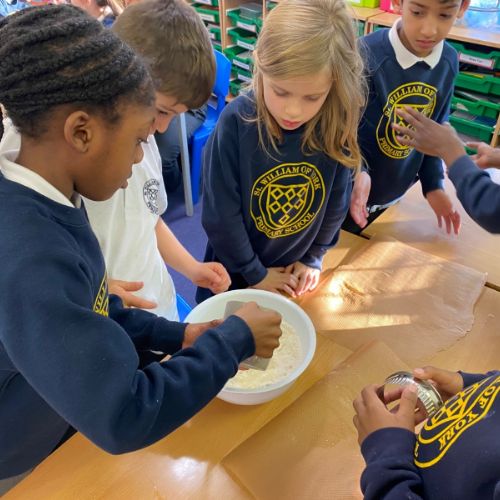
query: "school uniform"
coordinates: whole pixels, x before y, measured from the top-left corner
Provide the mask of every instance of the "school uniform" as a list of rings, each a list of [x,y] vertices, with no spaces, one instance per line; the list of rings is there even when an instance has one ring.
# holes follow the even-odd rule
[[[443,168],[440,158],[425,155],[410,147],[399,143],[395,130],[391,127],[392,123],[405,124],[403,119],[396,114],[397,110],[405,106],[411,107],[440,123],[446,121],[449,112],[455,77],[458,71],[458,60],[456,52],[451,46],[444,42],[439,43],[428,56],[422,58],[415,55],[405,48],[398,35],[399,20],[389,29],[381,29],[360,39],[360,50],[364,56],[369,86],[368,102],[361,121],[358,133],[359,142],[365,163],[363,167],[371,176],[371,188],[367,204],[369,214],[379,215],[383,210],[396,203],[418,179],[421,183],[423,195],[426,196],[428,192],[443,188]],[[376,217],[370,217],[370,222]]]
[[[167,321],[142,310],[123,308],[119,297],[108,295],[105,262],[79,196],[70,200],[35,172],[14,163],[17,152],[0,154],[0,259],[3,263],[0,283],[0,479],[18,475],[36,466],[58,445],[71,428],[75,428],[100,447],[112,453],[124,453],[150,445],[186,421],[214,397],[237,371],[239,362],[254,353],[255,345],[249,327],[239,318],[233,315],[225,323],[201,335],[192,348],[181,350],[186,325]],[[152,363],[140,370],[137,351],[143,349],[159,350],[174,355],[167,363]]]
[[[268,267],[286,266],[297,261],[320,270],[325,252],[337,242],[341,224],[347,212],[351,190],[351,170],[321,152],[302,153],[303,127],[291,131],[283,130],[283,140],[276,153],[269,145],[269,152],[264,151],[259,143],[257,124],[250,119],[255,116],[255,102],[252,94],[237,97],[224,110],[213,133],[205,146],[204,159],[204,179],[202,223],[208,237],[205,261],[217,260],[225,266],[232,279],[231,288],[241,288],[254,285],[266,276]],[[198,288],[197,300],[202,300],[211,294],[209,290]]]
[[[153,136],[149,136],[147,144],[143,144],[144,156],[142,161],[134,167],[126,189],[119,189],[109,200],[98,202],[84,200],[92,228],[98,239],[106,264],[108,277],[120,280],[145,282],[143,288],[133,294],[157,303],[157,307],[149,311],[173,321],[178,320],[175,286],[157,246],[155,227],[167,207],[167,197],[162,176],[161,158]],[[5,132],[0,143],[0,153],[8,151],[20,151],[20,136],[9,119],[4,119]]]
[[[466,154],[453,163],[448,170],[448,176],[453,183],[456,189],[458,198],[466,211],[473,220],[486,230],[492,233],[500,234],[500,186],[494,182],[486,171],[481,170]]]
[[[367,466],[361,477],[361,486],[365,500],[398,500],[403,499],[452,500],[500,500],[500,448],[497,443],[500,432],[500,372],[490,372],[486,374],[462,374],[465,389],[451,399],[426,423],[418,436],[408,430],[397,428],[386,428],[375,431],[364,440],[361,447]]]

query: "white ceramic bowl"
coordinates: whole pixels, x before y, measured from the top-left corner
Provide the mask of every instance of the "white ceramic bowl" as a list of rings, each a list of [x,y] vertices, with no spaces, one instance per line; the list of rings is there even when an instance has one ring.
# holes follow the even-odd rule
[[[247,389],[224,388],[218,395],[219,398],[231,403],[243,405],[250,405],[263,403],[273,399],[285,392],[302,373],[312,360],[316,346],[316,335],[314,327],[309,317],[301,308],[289,299],[274,293],[260,290],[245,289],[227,292],[211,297],[194,308],[185,319],[186,322],[202,322],[223,317],[227,301],[235,301],[247,302],[255,301],[258,305],[275,310],[280,313],[285,321],[294,327],[300,339],[301,345],[302,359],[295,369],[284,378],[274,383],[261,388]]]

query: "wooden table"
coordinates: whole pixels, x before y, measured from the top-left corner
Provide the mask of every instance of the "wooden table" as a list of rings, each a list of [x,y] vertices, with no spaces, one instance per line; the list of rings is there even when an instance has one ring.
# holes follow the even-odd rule
[[[186,424],[156,444],[140,451],[119,456],[112,456],[100,450],[80,434],[76,435],[39,465],[29,477],[4,496],[6,500],[34,498],[38,500],[97,499],[161,499],[246,500],[253,497],[220,464],[222,458],[271,420],[280,411],[289,405],[328,370],[347,357],[350,351],[318,337],[319,344],[314,361],[292,389],[279,398],[264,405],[249,407],[232,405],[216,399]],[[472,331],[446,351],[435,356],[428,362],[445,368],[483,371],[500,366],[500,314],[500,292],[485,287],[475,309],[475,321]],[[366,240],[343,232],[339,243],[325,258],[326,267],[335,267],[366,244]]]
[[[457,199],[455,189],[450,180],[446,178],[445,183],[446,190],[461,214],[462,226],[459,236],[447,235],[444,229],[439,229],[435,215],[422,194],[420,183],[416,183],[406,194],[399,203],[389,208],[377,219],[363,231],[363,235],[370,237],[377,235],[384,235],[393,237],[402,242],[429,253],[449,260],[457,262],[488,274],[487,281],[489,286],[500,289],[500,261],[498,257],[500,248],[500,235],[492,235],[480,227],[467,215]]]

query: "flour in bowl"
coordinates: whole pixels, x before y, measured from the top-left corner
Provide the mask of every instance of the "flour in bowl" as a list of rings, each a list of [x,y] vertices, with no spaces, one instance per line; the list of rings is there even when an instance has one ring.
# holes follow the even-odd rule
[[[300,339],[293,326],[282,320],[281,327],[282,333],[279,347],[275,350],[266,370],[262,371],[253,369],[243,370],[239,370],[237,374],[226,383],[225,388],[240,389],[248,389],[263,388],[281,380],[287,376],[290,372],[296,368],[302,359],[302,351]]]

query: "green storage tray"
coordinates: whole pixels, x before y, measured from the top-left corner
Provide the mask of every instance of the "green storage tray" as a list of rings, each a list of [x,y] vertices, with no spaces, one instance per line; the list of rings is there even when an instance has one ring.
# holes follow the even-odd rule
[[[458,42],[454,41],[448,41],[448,43],[454,47],[459,54],[459,61],[465,63],[488,69],[500,69],[500,51],[496,50],[485,51],[473,50]]]
[[[240,47],[236,45],[234,45],[224,49],[224,53],[228,58],[232,62],[236,56],[245,52],[247,52],[247,49]]]
[[[248,84],[251,83],[252,79],[252,74],[248,71],[244,70],[244,69],[233,66],[232,69],[232,75],[237,79]]]
[[[207,28],[208,29],[211,40],[219,41],[220,43],[221,39],[221,30],[220,26],[214,25],[208,25]]]
[[[500,104],[495,103],[484,100],[479,100],[475,101],[463,98],[464,97],[453,96],[451,101],[452,109],[457,109],[462,111],[466,111],[474,115],[478,116],[482,116],[496,120],[500,111]]]
[[[253,68],[253,59],[251,51],[245,51],[237,55],[236,54],[232,60],[233,65],[237,67],[245,70],[251,72]]]
[[[219,24],[220,20],[220,14],[218,8],[202,5],[195,3],[193,6],[203,20],[207,22],[215,24]]]
[[[252,36],[246,31],[240,28],[232,28],[227,31],[229,35],[237,46],[244,48],[247,50],[254,50],[256,45],[257,40],[256,36]]]
[[[278,3],[275,1],[269,0],[266,3],[266,7],[268,12],[269,11],[276,7]]]
[[[210,6],[218,7],[219,5],[219,4],[218,0],[197,0],[196,3]]]
[[[246,83],[237,79],[230,81],[230,89],[229,87],[230,93],[234,96],[240,95],[239,94],[246,84]]]
[[[365,22],[357,20],[354,20],[356,32],[358,37],[364,36],[365,30]]]
[[[221,43],[213,40],[211,41],[213,49],[219,51],[217,52],[222,52],[222,47]]]
[[[233,9],[231,10],[227,10],[227,15],[233,22],[236,27],[249,32],[257,34],[260,30],[262,26],[262,19],[260,18],[251,19],[245,18],[240,15],[240,9]]]
[[[494,126],[488,126],[463,117],[456,116],[456,111],[449,116],[449,121],[452,126],[459,132],[464,134],[468,136],[478,138],[478,139],[487,143],[490,143],[494,130]]]
[[[460,72],[455,79],[455,87],[464,88],[476,92],[487,94],[500,95],[500,78],[487,75],[475,76],[471,74]]]
[[[354,6],[361,7],[374,8],[378,8],[380,5],[380,0],[348,0],[348,3]]]

